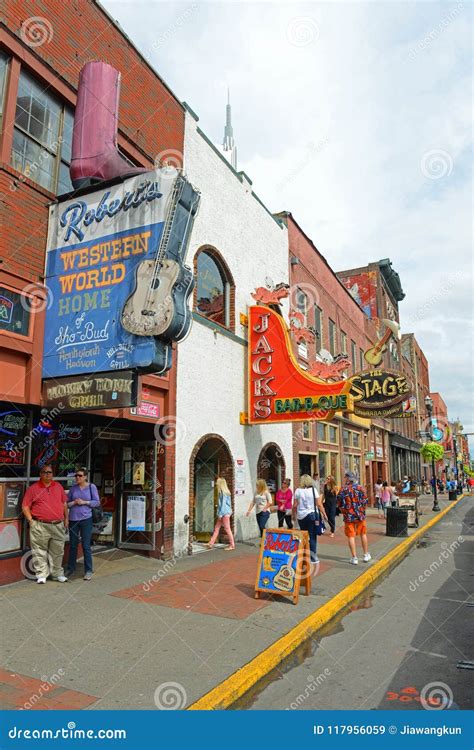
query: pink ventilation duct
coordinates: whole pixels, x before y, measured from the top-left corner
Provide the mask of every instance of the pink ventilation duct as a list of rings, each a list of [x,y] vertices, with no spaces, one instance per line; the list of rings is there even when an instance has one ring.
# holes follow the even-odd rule
[[[72,144],[72,158],[70,168],[71,181],[75,189],[91,186],[104,181],[120,177],[127,177],[142,173],[148,170],[130,165],[120,154],[117,147],[118,109],[120,90],[120,73],[110,65],[99,61],[87,63],[80,72],[77,102],[74,121]]]

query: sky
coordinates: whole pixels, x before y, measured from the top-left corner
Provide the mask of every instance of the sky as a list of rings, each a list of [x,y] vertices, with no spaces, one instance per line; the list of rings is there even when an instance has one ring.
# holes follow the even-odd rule
[[[330,2],[326,3],[222,2],[139,0],[102,0],[103,5],[180,99],[187,102],[198,116],[202,130],[216,143],[222,143],[227,92],[230,87],[234,133],[238,149],[238,167],[250,176],[255,192],[271,211],[289,210],[336,272],[389,257],[400,276],[406,298],[399,304],[402,332],[414,332],[429,361],[431,391],[442,393],[451,419],[460,418],[466,432],[474,432],[473,353],[473,296],[471,130],[472,3],[468,2]]]

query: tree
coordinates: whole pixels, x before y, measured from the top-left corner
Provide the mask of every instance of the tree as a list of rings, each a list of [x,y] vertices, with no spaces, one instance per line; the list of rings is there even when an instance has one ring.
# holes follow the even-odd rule
[[[442,460],[444,453],[444,448],[437,443],[433,442],[428,442],[422,446],[421,450],[421,454],[423,458],[426,462],[437,461]]]

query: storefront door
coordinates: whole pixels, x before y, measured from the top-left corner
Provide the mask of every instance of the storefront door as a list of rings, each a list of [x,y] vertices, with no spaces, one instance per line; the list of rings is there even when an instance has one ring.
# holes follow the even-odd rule
[[[198,459],[196,463],[195,478],[195,495],[194,518],[194,536],[197,541],[208,541],[214,528],[215,520],[215,507],[216,503],[215,480],[218,473],[217,463],[211,459],[207,461]]]
[[[155,550],[156,513],[157,497],[157,468],[156,441],[148,442],[137,442],[122,445],[121,478],[121,488],[119,534],[118,547],[141,550]]]

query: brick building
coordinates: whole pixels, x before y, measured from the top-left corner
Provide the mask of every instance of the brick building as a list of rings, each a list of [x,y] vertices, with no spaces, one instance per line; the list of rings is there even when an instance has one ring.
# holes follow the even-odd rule
[[[20,515],[21,497],[28,481],[37,476],[46,444],[57,475],[66,486],[77,462],[89,466],[113,520],[101,541],[133,547],[158,556],[172,549],[174,518],[174,446],[169,442],[165,448],[156,444],[154,431],[156,415],[175,415],[176,367],[166,377],[142,376],[140,386],[151,416],[133,414],[130,409],[84,412],[78,417],[48,415],[48,423],[43,421],[41,394],[41,367],[45,308],[48,304],[43,279],[49,203],[72,189],[69,177],[72,127],[79,72],[85,63],[95,58],[109,63],[122,73],[118,141],[121,152],[131,163],[152,169],[157,161],[184,153],[184,108],[162,80],[98,3],[86,0],[79,4],[46,0],[41,5],[41,17],[38,21],[38,4],[32,0],[12,0],[3,8],[0,38],[0,306],[3,314],[0,323],[0,580],[4,582],[20,576],[20,555],[28,540]],[[124,530],[120,479],[125,455],[133,458],[135,449],[160,485],[156,518],[151,519],[142,538],[130,541]]]
[[[437,477],[445,481],[450,478],[452,463],[453,465],[453,454],[452,431],[449,421],[447,405],[439,392],[433,392],[429,394],[433,402],[432,419],[432,429],[433,439],[444,448],[445,453],[442,459],[436,463],[436,469]]]
[[[380,340],[388,328],[382,320],[389,320],[399,325],[400,320],[398,305],[405,297],[398,274],[393,268],[389,258],[370,263],[366,266],[337,272],[338,276],[351,295],[369,319],[377,323],[377,334],[373,341]],[[396,482],[405,476],[421,477],[421,468],[420,445],[417,434],[416,421],[414,416],[391,420],[390,443],[390,480]],[[416,379],[411,358],[403,355],[401,342],[392,336],[388,341],[382,362],[384,367],[389,370],[401,371],[413,384]]]
[[[290,260],[291,307],[303,313],[307,326],[313,327],[317,335],[314,343],[297,345],[294,350],[300,365],[306,369],[318,353],[325,350],[332,355],[346,354],[349,360],[347,376],[368,368],[363,355],[376,338],[376,323],[364,312],[290,212],[284,212],[276,215],[287,223]],[[373,485],[378,478],[389,479],[389,421],[381,419],[375,420],[364,419],[350,413],[335,416],[331,422],[305,422],[294,425],[293,442],[295,482],[301,473],[318,474],[323,479],[331,473],[340,484],[345,471],[350,470],[355,472],[368,489],[369,495],[373,499]]]

